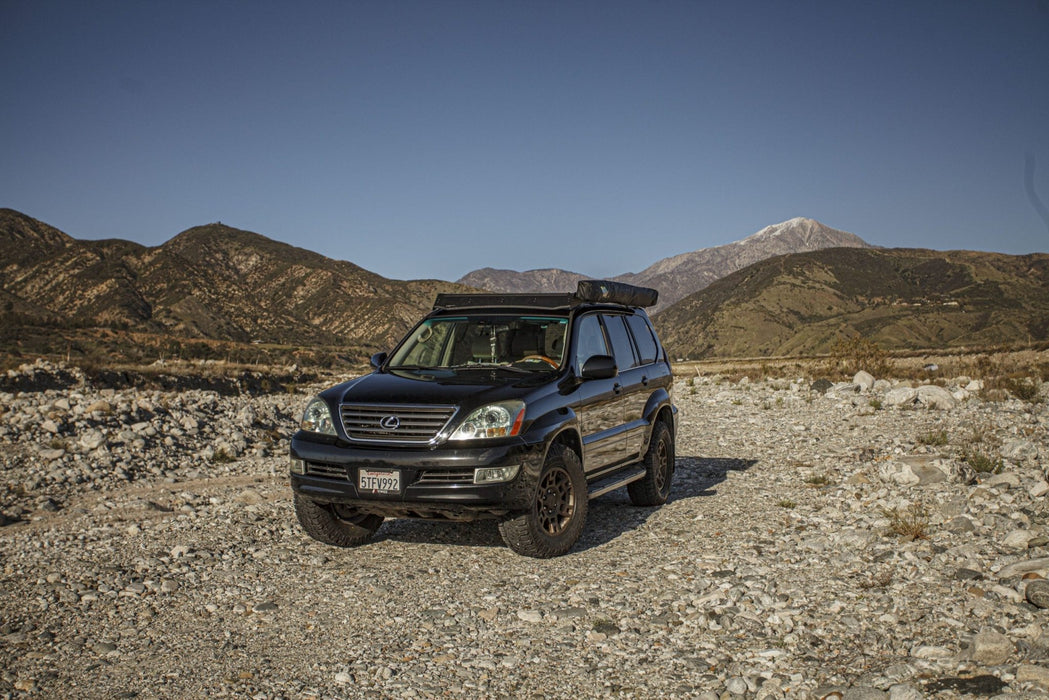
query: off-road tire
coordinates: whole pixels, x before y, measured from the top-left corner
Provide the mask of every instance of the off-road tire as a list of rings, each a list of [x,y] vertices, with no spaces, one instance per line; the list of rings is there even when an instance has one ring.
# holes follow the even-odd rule
[[[565,445],[557,444],[551,446],[539,476],[534,497],[527,511],[500,523],[499,528],[502,538],[508,547],[518,554],[538,558],[556,557],[568,552],[578,539],[584,526],[588,507],[587,486],[578,455]]]
[[[636,506],[657,506],[665,504],[670,493],[675,461],[674,443],[670,430],[663,421],[657,421],[653,427],[652,439],[643,461],[646,472],[643,478],[628,484],[627,489],[631,502]]]
[[[326,544],[342,547],[354,547],[369,540],[385,519],[381,515],[356,513],[351,508],[316,502],[297,493],[294,497],[295,510],[299,521],[306,532],[314,539]]]

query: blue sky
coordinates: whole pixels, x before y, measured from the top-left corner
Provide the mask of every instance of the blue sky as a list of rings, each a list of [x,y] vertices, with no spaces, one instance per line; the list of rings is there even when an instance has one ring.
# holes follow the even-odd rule
[[[155,246],[191,226],[218,221],[359,264],[386,277],[456,279],[472,269],[562,267],[598,277],[639,270],[663,257],[732,241],[794,216],[811,217],[881,245],[1028,253],[1049,250],[1049,227],[1030,198],[1024,172],[1033,163],[1033,192],[1049,205],[1049,0],[920,2],[544,2],[263,2],[140,2],[0,0],[0,205],[24,212],[79,238],[124,238]]]

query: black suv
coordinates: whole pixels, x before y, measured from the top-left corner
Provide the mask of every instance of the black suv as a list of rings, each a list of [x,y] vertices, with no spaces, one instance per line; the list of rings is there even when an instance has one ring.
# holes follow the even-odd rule
[[[580,282],[576,294],[438,294],[433,310],[390,352],[372,356],[372,373],[325,390],[307,405],[300,428],[291,441],[291,483],[298,520],[312,538],[337,546],[355,546],[367,540],[387,517],[457,520],[496,519],[504,542],[518,554],[548,558],[566,553],[582,533],[589,499],[625,486],[634,505],[655,507],[667,501],[674,469],[676,417],[670,363],[643,308],[656,303],[657,291],[618,283],[590,280]]]

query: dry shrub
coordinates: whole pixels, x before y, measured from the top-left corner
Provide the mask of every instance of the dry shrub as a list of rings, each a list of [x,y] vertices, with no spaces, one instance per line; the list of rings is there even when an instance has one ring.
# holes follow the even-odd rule
[[[927,539],[930,520],[928,509],[920,503],[914,503],[904,510],[897,508],[883,509],[883,515],[890,520],[889,528],[892,533],[908,540]]]
[[[865,371],[876,377],[883,377],[893,373],[888,353],[874,342],[859,336],[847,338],[841,338],[837,340],[831,350],[827,368],[827,373],[846,379],[851,377],[861,370]]]

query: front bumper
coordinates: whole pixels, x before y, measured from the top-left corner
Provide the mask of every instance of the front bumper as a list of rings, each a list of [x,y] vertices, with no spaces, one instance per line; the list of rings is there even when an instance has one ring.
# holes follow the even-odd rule
[[[318,441],[298,432],[291,440],[291,459],[302,460],[305,474],[290,473],[291,486],[295,492],[318,502],[346,504],[364,513],[373,513],[389,517],[414,517],[430,519],[469,520],[501,517],[528,507],[534,495],[534,489],[544,455],[544,445],[521,440],[490,446],[453,449],[444,444],[435,449],[359,447],[340,442]],[[360,469],[397,469],[400,473],[401,492],[394,494],[374,494],[358,489],[358,474]],[[519,466],[517,476],[508,483],[473,484],[473,469],[511,466]]]

